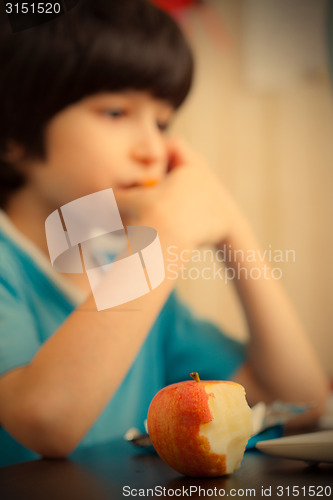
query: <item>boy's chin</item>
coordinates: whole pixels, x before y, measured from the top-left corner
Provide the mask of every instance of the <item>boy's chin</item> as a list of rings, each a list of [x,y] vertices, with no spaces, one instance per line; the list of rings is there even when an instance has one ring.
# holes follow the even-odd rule
[[[131,225],[131,223],[129,219],[121,214],[120,214],[123,225],[125,227],[129,225]]]
[[[132,225],[135,225],[135,221],[129,217],[129,216],[125,214],[120,211],[119,211],[122,222],[124,227]]]

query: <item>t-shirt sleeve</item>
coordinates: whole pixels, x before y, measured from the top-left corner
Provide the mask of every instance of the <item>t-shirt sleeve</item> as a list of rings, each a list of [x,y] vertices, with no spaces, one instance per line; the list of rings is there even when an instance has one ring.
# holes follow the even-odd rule
[[[165,339],[166,361],[166,385],[183,380],[188,380],[190,372],[198,372],[201,379],[212,380],[226,380],[231,379],[233,375],[244,362],[246,355],[246,345],[228,336],[215,325],[209,321],[196,317],[188,307],[178,299],[174,292],[169,299],[167,306],[170,308],[168,326]]]
[[[6,278],[0,274],[0,376],[12,369],[28,364],[34,356],[40,347],[40,343],[33,318],[24,300]]]

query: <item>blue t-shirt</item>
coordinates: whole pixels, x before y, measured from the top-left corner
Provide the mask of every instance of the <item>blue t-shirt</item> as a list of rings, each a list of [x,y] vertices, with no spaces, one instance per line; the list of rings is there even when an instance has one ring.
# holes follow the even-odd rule
[[[174,291],[166,302],[122,383],[98,419],[80,443],[79,448],[103,442],[124,435],[129,428],[136,427],[143,430],[143,425],[151,399],[163,386],[182,380],[188,380],[190,372],[197,371],[202,379],[229,379],[244,361],[245,355],[244,345],[226,336],[212,323],[195,317],[186,305],[181,302]],[[26,243],[13,228],[8,231],[9,224],[1,213],[0,222],[0,376],[12,369],[28,364],[42,345],[59,327],[75,309],[77,304],[47,271],[47,266],[51,267],[46,258],[40,254],[37,258]],[[7,465],[37,458],[37,455],[21,445],[0,426],[0,466]]]

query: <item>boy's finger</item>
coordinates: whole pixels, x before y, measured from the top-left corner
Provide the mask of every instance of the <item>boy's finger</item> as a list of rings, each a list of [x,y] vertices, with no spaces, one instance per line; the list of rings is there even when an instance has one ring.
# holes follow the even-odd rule
[[[189,159],[191,155],[191,150],[187,143],[181,139],[177,138],[172,138],[167,140],[166,144],[168,159],[168,172],[185,164],[188,163]]]

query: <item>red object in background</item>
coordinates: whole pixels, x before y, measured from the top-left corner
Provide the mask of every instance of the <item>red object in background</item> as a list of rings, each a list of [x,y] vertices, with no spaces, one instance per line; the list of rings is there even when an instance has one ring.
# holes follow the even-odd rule
[[[183,27],[187,34],[191,32],[193,25],[193,16],[191,16],[191,7],[197,7],[192,9],[195,14],[195,18],[199,20],[208,37],[217,50],[228,49],[232,46],[232,40],[230,34],[224,24],[221,14],[214,4],[207,3],[203,0],[149,0],[154,4],[174,17],[179,24]]]
[[[178,9],[182,9],[187,8],[199,2],[199,0],[150,0],[154,3],[159,7],[164,10],[169,11],[174,11]]]

